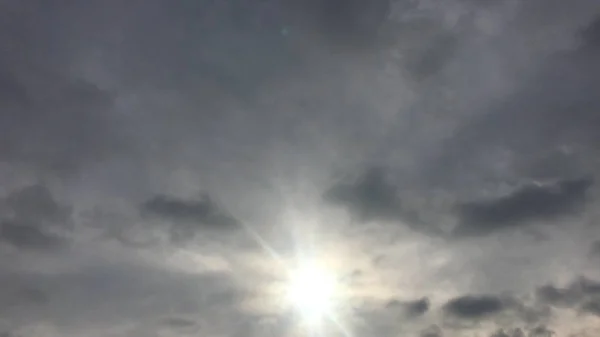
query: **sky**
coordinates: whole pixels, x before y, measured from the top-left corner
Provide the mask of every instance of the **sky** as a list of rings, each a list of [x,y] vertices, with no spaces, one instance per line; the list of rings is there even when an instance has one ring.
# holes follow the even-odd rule
[[[600,167],[600,19],[600,2],[593,0],[370,0],[250,0],[65,0],[1,0],[0,7],[0,337],[115,336],[290,337],[294,336],[387,337],[587,337],[600,335],[600,238],[597,177]],[[317,329],[305,326],[283,294],[290,268],[314,260],[335,276],[340,290],[334,313]]]

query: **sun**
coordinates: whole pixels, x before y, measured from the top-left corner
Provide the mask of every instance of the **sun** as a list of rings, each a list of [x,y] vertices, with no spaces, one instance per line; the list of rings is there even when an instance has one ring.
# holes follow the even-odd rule
[[[308,323],[316,323],[329,316],[334,308],[337,289],[338,287],[335,276],[332,272],[321,266],[315,263],[308,263],[290,272],[286,293],[288,301]]]

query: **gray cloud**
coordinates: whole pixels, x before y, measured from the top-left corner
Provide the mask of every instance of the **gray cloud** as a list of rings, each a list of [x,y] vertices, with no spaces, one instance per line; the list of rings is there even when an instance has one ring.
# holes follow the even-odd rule
[[[402,211],[397,188],[388,181],[387,173],[384,168],[369,168],[365,173],[360,175],[354,182],[337,184],[325,193],[325,199],[348,207],[353,212],[354,212],[360,221],[369,221],[378,218],[382,218],[401,219],[404,215]]]
[[[453,206],[458,223],[451,235],[455,237],[484,236],[511,229],[515,229],[537,221],[559,221],[562,217],[580,215],[585,209],[587,192],[592,187],[594,180],[588,177],[573,179],[566,179],[551,183],[530,183],[516,188],[508,194],[494,198],[464,202],[456,202]],[[339,183],[325,193],[325,200],[348,208],[353,215],[361,222],[380,220],[401,222],[418,231],[434,235],[446,236],[438,230],[443,223],[421,220],[423,213],[433,214],[446,212],[435,208],[419,209],[413,205],[407,206],[399,199],[406,194],[390,181],[390,175],[384,168],[371,168],[352,183]]]
[[[0,152],[3,161],[21,163],[39,169],[43,168],[57,172],[71,172],[85,163],[94,162],[107,155],[107,150],[116,143],[117,138],[110,135],[117,129],[108,125],[108,112],[113,101],[109,94],[91,84],[79,79],[65,78],[63,74],[57,74],[50,70],[42,69],[28,63],[20,64],[3,57],[0,61],[0,72],[5,72],[0,81],[4,98],[0,104],[6,112],[0,118],[0,129],[2,146]]]
[[[344,181],[339,182],[324,193],[324,199],[331,204],[345,207],[357,221],[363,223],[373,221],[387,221],[398,222],[420,232],[439,235],[436,224],[429,224],[422,220],[418,209],[404,204],[401,199],[401,190],[391,180],[392,176],[388,169],[380,167],[371,167],[350,182]]]
[[[378,0],[367,3],[353,0],[349,1],[328,0],[326,1],[306,1],[301,7],[305,13],[308,22],[314,22],[314,29],[329,43],[342,47],[363,48],[367,46],[372,46],[373,40],[377,40],[378,32],[386,22],[387,17],[390,13],[392,0]]]
[[[233,230],[240,228],[238,221],[224,210],[212,199],[207,195],[203,195],[197,200],[192,200],[184,199],[163,195],[157,195],[143,203],[140,207],[141,213],[158,217],[173,222],[170,231],[171,238],[177,241],[193,238],[197,231],[204,229]]]
[[[162,195],[158,195],[141,204],[142,212],[174,220],[185,221],[195,221],[203,224],[224,227],[236,226],[237,222],[233,218],[224,213],[208,195],[204,195],[198,200],[188,200]]]
[[[479,319],[499,313],[506,309],[507,305],[501,298],[493,296],[482,296],[466,295],[449,300],[444,306],[445,311],[450,314],[459,318],[466,319]]]
[[[535,337],[551,337],[556,335],[556,333],[552,330],[551,330],[544,326],[537,326],[529,331],[529,335]]]
[[[407,316],[412,318],[421,316],[428,312],[430,308],[430,302],[428,298],[425,297],[423,298],[411,301],[403,301],[393,300],[386,304],[386,308],[391,309],[396,308],[400,308]]]
[[[55,250],[66,246],[69,240],[67,238],[72,229],[71,211],[69,207],[59,204],[54,198],[47,186],[38,184],[23,187],[10,193],[2,202],[3,215],[0,224],[0,237],[3,242],[17,248],[28,249]]]
[[[3,32],[0,37],[4,45],[0,59],[0,106],[4,112],[0,117],[0,162],[20,165],[25,169],[36,171],[42,175],[55,174],[67,175],[77,172],[86,165],[96,163],[118,152],[116,144],[124,145],[118,141],[118,123],[113,112],[114,98],[112,94],[69,70],[77,52],[73,46],[77,44],[77,34],[64,34],[64,29],[77,21],[67,15],[70,6],[49,6],[37,1],[24,5],[11,0],[2,3]],[[42,21],[38,16],[41,11],[48,14]]]
[[[600,44],[600,16],[594,20],[582,31],[582,35],[585,42],[588,46],[597,48]]]
[[[58,203],[53,196],[50,190],[46,185],[40,184],[33,184],[14,191],[5,198],[4,203],[7,211],[13,218],[28,222],[42,222],[63,227],[68,227],[70,223],[69,218],[71,211],[69,207]]]
[[[439,327],[434,325],[428,328],[421,332],[420,337],[443,337],[444,335],[443,331]]]
[[[196,326],[197,322],[191,319],[183,317],[172,317],[164,320],[163,323],[167,326],[174,328],[184,328]]]
[[[550,330],[546,327],[542,326],[538,326],[533,328],[522,330],[524,329],[518,328],[511,329],[509,330],[501,329],[493,333],[490,337],[523,337],[527,336],[532,337],[551,337],[556,335],[555,331]]]
[[[517,227],[524,221],[539,220],[546,221],[558,219],[560,216],[572,214],[576,211],[581,211],[585,201],[586,192],[591,186],[593,182],[590,178],[577,179],[560,181],[554,184],[536,185],[528,185],[517,189],[510,194],[493,200],[471,202],[458,205],[459,225],[455,231],[455,235],[487,235],[500,230]]]
[[[428,311],[430,306],[429,299],[427,298],[424,298],[410,302],[407,303],[406,308],[407,311],[410,316],[420,316],[424,314]]]
[[[68,242],[65,238],[55,234],[48,233],[41,228],[34,225],[24,223],[5,221],[0,224],[0,236],[3,242],[7,243],[17,248],[22,249],[54,250],[64,247]]]
[[[275,294],[287,282],[278,262],[300,263],[304,253],[331,266],[351,295],[340,300],[342,324],[352,335],[397,336],[543,336],[545,328],[559,335],[595,334],[586,317],[597,315],[597,282],[583,278],[559,287],[554,281],[597,273],[586,248],[598,238],[596,200],[588,177],[598,174],[598,48],[595,24],[600,8],[595,0],[472,1],[468,0],[369,1],[171,1],[161,0],[110,2],[97,0],[60,2],[4,0],[0,5],[0,175],[3,197],[0,204],[0,330],[18,336],[280,336],[303,334],[290,305]],[[330,184],[334,172],[352,172],[366,167],[360,174]],[[249,229],[260,245],[239,243],[247,238]],[[531,238],[526,231],[539,231],[545,240]],[[506,290],[511,297],[463,295],[468,294],[503,294]],[[190,197],[199,191],[210,191],[210,197]]]
[[[515,84],[515,89],[500,99],[485,105],[480,112],[469,113],[442,146],[423,172],[423,178],[440,186],[456,187],[490,181],[517,179],[522,176],[557,179],[584,173],[581,165],[568,166],[562,163],[563,171],[547,166],[543,176],[538,168],[550,156],[556,156],[568,149],[570,159],[591,165],[588,155],[597,151],[597,132],[599,121],[595,112],[599,106],[591,89],[597,85],[598,78],[597,49],[584,47],[590,43],[584,42],[583,46],[555,51],[539,59],[530,67],[523,70],[521,80]],[[582,20],[575,25],[572,39],[579,40],[581,36],[581,28],[587,26],[590,19]],[[592,23],[589,32],[594,31]]]
[[[507,332],[503,329],[501,329],[491,334],[490,337],[507,337],[520,336],[524,336],[520,329],[518,330],[520,333],[520,335],[519,335],[514,332]]]
[[[597,315],[600,313],[598,310],[598,300],[600,297],[600,283],[594,280],[584,277],[580,277],[566,287],[562,288],[551,285],[544,285],[537,289],[537,297],[543,302],[556,307],[569,308]]]
[[[592,243],[589,250],[589,254],[587,254],[591,257],[595,257],[600,256],[600,241],[596,241]]]

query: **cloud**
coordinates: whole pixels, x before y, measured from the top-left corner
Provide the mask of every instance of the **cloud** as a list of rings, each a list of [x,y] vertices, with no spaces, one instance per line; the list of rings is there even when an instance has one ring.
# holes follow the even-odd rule
[[[8,221],[0,222],[0,237],[2,241],[14,247],[21,249],[50,250],[58,249],[65,246],[69,242],[62,237],[57,235],[45,232],[42,228],[36,227],[36,225],[32,225],[20,223],[16,223]]]
[[[247,293],[235,285],[230,275],[219,273],[194,272],[177,270],[158,258],[153,261],[135,258],[126,252],[99,253],[89,256],[89,249],[81,251],[75,246],[76,253],[80,255],[80,259],[49,260],[55,271],[32,270],[16,272],[17,266],[5,268],[0,274],[0,281],[3,286],[0,295],[4,299],[2,308],[3,317],[12,322],[15,332],[39,322],[49,320],[55,324],[64,326],[64,333],[92,333],[96,328],[106,333],[109,326],[125,329],[134,327],[141,334],[146,326],[154,330],[164,328],[171,330],[218,331],[231,331],[228,319],[244,320],[247,316],[240,307]],[[27,294],[15,296],[14,301],[6,301],[7,295],[19,293],[14,289],[25,288],[42,289],[44,296],[44,302],[27,300]],[[189,317],[196,317],[194,326]]]
[[[597,116],[598,103],[591,88],[597,86],[600,68],[597,63],[597,50],[593,48],[576,48],[581,36],[581,28],[588,26],[591,32],[597,9],[591,9],[588,16],[581,14],[568,23],[570,29],[564,31],[563,44],[557,42],[560,37],[547,33],[542,34],[549,39],[554,39],[554,46],[533,57],[532,61],[507,72],[518,71],[510,82],[510,90],[481,106],[475,105],[466,108],[463,116],[447,138],[431,156],[431,161],[423,166],[422,179],[442,188],[471,188],[492,181],[517,181],[525,177],[549,179],[560,179],[590,173],[585,170],[591,168],[590,155],[596,152],[598,143],[597,130],[599,123]],[[549,157],[560,157],[561,152],[570,162],[562,162],[558,168],[547,166],[542,177],[538,171]],[[510,53],[519,49],[506,49]],[[585,1],[581,1],[579,6],[584,6]]]
[[[559,221],[562,217],[579,214],[585,210],[587,192],[592,187],[594,180],[588,177],[573,179],[565,179],[552,183],[529,183],[515,189],[511,192],[500,197],[464,202],[456,202],[453,206],[458,223],[450,236],[456,237],[485,236],[506,230],[518,228],[536,221]],[[390,175],[385,168],[376,167],[369,169],[352,183],[341,182],[335,185],[324,194],[326,201],[346,207],[360,222],[379,220],[399,222],[417,231],[436,236],[447,237],[440,230],[443,220],[428,221],[427,223],[421,219],[423,213],[434,215],[444,215],[445,211],[429,207],[418,210],[414,205],[406,206],[401,200],[401,190],[390,182]]]
[[[449,314],[462,319],[481,319],[501,312],[507,308],[506,303],[501,298],[487,295],[478,296],[472,295],[466,295],[449,300],[444,306],[444,310]]]
[[[395,308],[399,308],[403,311],[406,316],[413,318],[421,316],[428,312],[430,308],[430,302],[428,298],[424,297],[423,298],[411,301],[404,301],[392,300],[386,304],[386,308],[390,309]]]
[[[556,333],[552,330],[551,330],[544,326],[538,326],[536,327],[535,327],[529,331],[529,335],[535,337],[551,337],[556,335]]]
[[[432,37],[425,48],[411,57],[408,62],[408,68],[414,78],[418,80],[424,80],[438,74],[449,62],[456,52],[459,47],[459,37],[456,32],[448,31],[443,31],[437,34],[439,35]]]
[[[5,207],[8,208],[8,212],[13,218],[28,222],[42,222],[57,226],[69,227],[69,217],[72,211],[69,207],[59,204],[55,199],[47,186],[42,184],[33,184],[14,191],[7,196],[4,201]]]
[[[110,94],[81,79],[70,78],[65,75],[27,61],[27,57],[11,55],[0,59],[0,85],[4,98],[0,104],[5,112],[0,118],[0,161],[24,165],[34,169],[44,169],[62,174],[72,172],[81,168],[84,163],[94,162],[106,156],[108,148],[116,143],[115,129],[109,129],[107,116],[112,104]],[[10,58],[20,58],[19,62]]]
[[[592,47],[596,48],[600,46],[600,16],[591,22],[582,32],[582,36],[586,45]]]
[[[562,216],[571,214],[582,209],[586,200],[585,198],[587,190],[591,187],[593,180],[586,178],[581,179],[565,180],[552,184],[546,184],[542,185],[534,184],[527,185],[517,189],[508,195],[490,200],[464,203],[457,206],[459,220],[459,224],[455,231],[455,235],[488,235],[501,230],[518,227],[524,222],[539,220],[545,221],[554,220]]]
[[[154,216],[167,220],[172,221],[171,234],[173,239],[180,240],[193,237],[197,231],[204,229],[230,230],[239,228],[239,222],[225,211],[212,199],[207,195],[203,195],[198,200],[184,199],[163,195],[157,195],[140,204],[140,209],[143,214]]]
[[[507,332],[503,329],[501,329],[491,334],[490,337],[511,337],[524,336],[521,330],[520,329],[518,330],[520,334],[521,335],[517,335],[516,332]]]
[[[307,1],[307,13],[315,18],[317,31],[322,34],[327,41],[333,45],[352,47],[363,47],[366,45],[371,45],[373,41],[377,39],[377,33],[385,23],[391,9],[391,0],[378,0],[367,3],[353,0],[347,1],[332,0],[330,1]]]
[[[191,319],[182,317],[171,317],[166,319],[161,322],[167,326],[174,328],[184,328],[196,326],[197,322]]]
[[[407,311],[410,316],[420,316],[424,314],[429,310],[430,304],[429,299],[427,298],[422,298],[420,299],[415,301],[409,302],[406,304],[406,309]]]
[[[552,285],[545,285],[538,288],[536,293],[539,300],[543,303],[545,303],[557,308],[566,308],[589,314],[596,316],[600,316],[600,282],[584,277],[580,277],[564,288],[556,287]]]
[[[397,186],[391,182],[391,175],[388,169],[381,167],[370,167],[362,173],[353,182],[340,181],[324,193],[324,200],[332,204],[345,207],[357,221],[363,223],[373,221],[382,221],[397,222],[409,227],[414,230],[435,235],[439,234],[435,226],[430,225],[421,220],[419,212],[413,207],[405,206],[400,198],[401,192]]]
[[[34,184],[15,190],[2,200],[3,217],[0,223],[0,240],[16,248],[23,249],[45,250],[49,251],[65,247],[69,241],[66,236],[72,231],[71,211],[69,207],[59,204],[54,198],[47,186],[39,184]]]
[[[398,219],[403,217],[399,198],[397,188],[388,181],[387,173],[385,169],[377,167],[369,169],[355,180],[357,181],[350,183],[340,183],[333,186],[330,190],[325,193],[325,199],[330,201],[348,207],[358,217],[360,221],[368,221],[379,218],[388,219]]]
[[[429,327],[420,333],[420,337],[443,337],[444,335],[443,330],[437,326],[435,325],[430,327]]]
[[[562,285],[555,281],[597,273],[585,249],[598,238],[596,201],[586,177],[598,174],[598,59],[591,27],[583,41],[580,34],[600,13],[597,0],[473,1],[469,0],[367,1],[203,1],[72,1],[65,2],[0,0],[0,41],[0,178],[5,196],[0,201],[0,330],[31,337],[158,336],[284,336],[304,334],[279,294],[286,281],[286,266],[304,263],[304,255],[317,259],[339,276],[348,298],[340,298],[340,317],[351,336],[488,336],[501,329],[510,337],[520,331],[526,336],[542,325],[564,336],[593,328],[598,298],[593,277]],[[354,172],[358,167],[365,170],[332,183],[334,172]],[[545,241],[523,234],[540,229]]]
[[[527,336],[534,337],[551,337],[556,335],[556,333],[544,326],[539,326],[527,329],[516,328],[507,330],[501,329],[491,334],[490,337],[523,337]]]
[[[590,246],[589,253],[587,254],[591,257],[599,257],[600,255],[600,241],[594,241]]]

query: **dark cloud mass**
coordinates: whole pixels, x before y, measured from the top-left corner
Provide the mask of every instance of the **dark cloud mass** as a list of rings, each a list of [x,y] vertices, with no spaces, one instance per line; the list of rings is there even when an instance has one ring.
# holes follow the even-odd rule
[[[71,229],[71,211],[69,207],[59,204],[45,185],[37,184],[24,187],[9,194],[2,202],[2,220],[0,224],[0,238],[5,243],[21,249],[32,249],[51,250],[63,247],[69,242],[66,237]]]
[[[418,300],[407,303],[406,307],[407,313],[411,316],[420,316],[424,314],[429,310],[430,306],[430,304],[429,299],[425,298],[423,298]]]
[[[450,300],[445,305],[445,309],[449,314],[454,315],[460,318],[469,319],[477,319],[498,313],[505,309],[506,307],[505,303],[500,298],[492,296],[479,296],[467,295]]]
[[[204,229],[217,229],[224,230],[239,229],[239,224],[237,220],[219,207],[217,203],[209,196],[205,194],[196,200],[189,200],[163,195],[157,195],[146,201],[140,207],[142,214],[154,216],[173,222],[171,229],[171,234],[172,238],[179,240],[187,238],[193,238],[197,231]]]
[[[360,175],[356,181],[348,184],[341,183],[336,185],[325,194],[325,198],[334,202],[348,207],[355,213],[361,221],[368,221],[378,217],[385,218],[402,218],[402,211],[397,188],[388,181],[387,172],[382,168],[377,167],[368,169],[365,173]]]
[[[600,313],[598,305],[600,297],[600,282],[584,277],[580,277],[567,286],[563,288],[550,285],[546,285],[542,286],[537,289],[537,297],[542,301],[558,308],[571,308],[595,315],[599,315]]]
[[[435,224],[427,223],[421,219],[421,210],[404,204],[401,199],[402,191],[392,180],[393,176],[391,170],[381,167],[370,167],[353,179],[345,179],[337,183],[325,192],[324,199],[331,204],[344,207],[358,222],[363,223],[374,221],[385,221],[403,224],[417,231],[437,235],[441,235]]]
[[[550,184],[533,184],[524,186],[507,195],[494,200],[465,203],[458,205],[459,225],[456,230],[456,235],[487,235],[499,230],[518,226],[524,222],[533,220],[550,221],[557,219],[561,216],[571,214],[575,211],[581,211],[584,205],[586,192],[594,182],[588,178],[580,179],[566,180]]]
[[[429,311],[430,307],[430,300],[425,297],[423,298],[411,301],[401,302],[403,301],[394,300],[390,301],[385,307],[389,309],[398,308],[402,309],[407,316],[413,318],[421,316],[425,314]]]
[[[252,0],[68,0],[1,0],[0,5],[0,337],[143,337],[164,336],[281,337],[314,335],[444,337],[600,337],[600,224],[596,181],[600,168],[600,2],[596,0]],[[312,300],[321,302],[331,297],[334,322],[323,317],[316,331],[297,302]],[[298,284],[303,296],[288,296],[293,282]],[[298,283],[296,269],[314,271]],[[317,287],[335,284],[333,294]]]
[[[585,44],[590,47],[596,48],[600,47],[600,16],[592,21],[583,31],[582,33]]]

